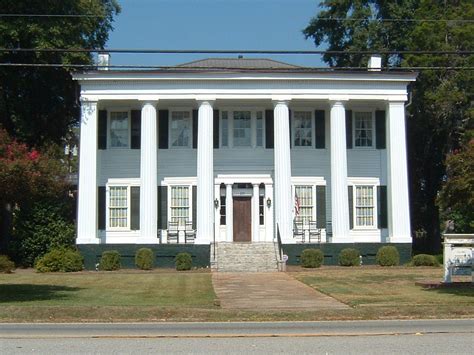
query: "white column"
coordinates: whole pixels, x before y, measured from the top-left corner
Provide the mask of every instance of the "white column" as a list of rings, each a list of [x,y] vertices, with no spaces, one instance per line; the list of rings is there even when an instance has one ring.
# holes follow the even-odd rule
[[[289,128],[289,110],[287,101],[276,101],[274,109],[274,154],[275,176],[275,210],[276,224],[278,225],[282,242],[290,243],[293,242],[292,227],[292,209],[294,205],[291,193],[291,160],[290,151]]]
[[[214,183],[213,158],[213,109],[210,101],[201,101],[199,106],[198,115],[198,136],[197,159],[197,232],[195,244],[208,244],[213,241],[214,205],[214,193],[213,189]]]
[[[96,244],[100,242],[97,236],[97,222],[98,220],[97,209],[97,142],[98,138],[97,133],[97,127],[98,123],[97,116],[97,102],[89,101],[81,101],[81,118],[79,168],[78,196],[77,233],[77,244]]]
[[[233,240],[233,200],[232,191],[233,185],[231,184],[226,184],[226,237],[226,241],[228,242],[232,242]]]
[[[349,216],[348,193],[347,170],[346,132],[345,115],[345,109],[343,103],[339,101],[331,102],[330,119],[330,134],[331,178],[331,199],[332,221],[332,230],[333,234],[332,241],[336,243],[353,242],[349,235]]]
[[[144,103],[141,110],[141,136],[140,167],[140,178],[141,182],[140,189],[140,232],[141,236],[140,243],[158,243],[157,232],[157,126],[156,101]]]
[[[259,228],[260,224],[259,223],[259,184],[253,184],[252,210],[252,242],[256,242],[260,241]]]
[[[388,169],[387,173],[388,177],[388,218],[389,238],[390,242],[405,243],[412,243],[410,223],[409,201],[408,194],[407,160],[406,149],[405,116],[404,102],[389,102],[388,106],[387,131],[387,155]]]

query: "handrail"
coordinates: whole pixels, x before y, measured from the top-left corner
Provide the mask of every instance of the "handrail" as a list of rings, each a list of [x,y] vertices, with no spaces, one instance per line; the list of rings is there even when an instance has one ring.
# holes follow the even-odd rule
[[[277,225],[277,241],[279,253],[280,258],[279,259],[281,262],[283,259],[283,252],[281,239],[279,227],[278,222]]]
[[[213,259],[214,263],[216,259],[216,240],[215,225],[215,221],[213,224]]]

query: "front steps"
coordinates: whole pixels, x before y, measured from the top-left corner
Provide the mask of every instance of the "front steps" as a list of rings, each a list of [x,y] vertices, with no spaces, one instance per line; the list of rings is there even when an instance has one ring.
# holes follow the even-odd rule
[[[273,272],[278,271],[278,264],[277,255],[278,253],[277,246],[272,242],[236,243],[237,242],[220,242],[216,244],[216,257],[214,265],[214,270],[221,272]]]

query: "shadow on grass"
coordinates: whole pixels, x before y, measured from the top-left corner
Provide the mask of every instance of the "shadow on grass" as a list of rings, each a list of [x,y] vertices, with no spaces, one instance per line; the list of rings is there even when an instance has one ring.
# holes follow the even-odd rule
[[[430,292],[435,292],[441,294],[447,294],[459,296],[469,297],[474,298],[474,287],[470,285],[458,285],[460,286],[442,287],[426,289],[423,291]]]
[[[50,285],[24,284],[0,284],[0,303],[15,302],[28,302],[33,301],[56,300],[64,300],[70,298],[73,294],[66,294],[81,290],[81,288],[64,286]]]

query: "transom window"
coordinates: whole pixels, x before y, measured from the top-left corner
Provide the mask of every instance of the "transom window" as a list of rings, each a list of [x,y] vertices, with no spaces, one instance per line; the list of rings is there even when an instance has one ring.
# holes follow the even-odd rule
[[[355,186],[355,226],[360,227],[373,227],[375,224],[374,211],[375,213],[374,202],[374,186]]]
[[[127,228],[128,226],[128,187],[124,186],[111,186],[109,190],[109,228]]]
[[[295,111],[293,114],[294,135],[293,142],[293,147],[311,147],[313,139],[313,124],[312,113],[309,111]]]
[[[314,206],[313,197],[313,185],[295,185],[295,221],[306,223],[313,220],[313,210]]]
[[[372,112],[355,112],[354,121],[354,129],[355,147],[373,147],[373,133]]]
[[[124,148],[128,147],[129,143],[129,123],[128,114],[127,110],[122,112],[110,112],[110,146],[113,148]]]
[[[171,186],[171,199],[170,201],[171,219],[172,222],[178,222],[179,226],[184,226],[189,219],[190,215],[189,213],[190,205],[189,190],[190,190],[189,186]]]
[[[251,147],[251,111],[234,111],[233,116],[234,121],[233,134],[233,145],[237,147]]]
[[[171,116],[170,133],[171,143],[171,147],[191,147],[191,116],[189,111],[172,111]]]

